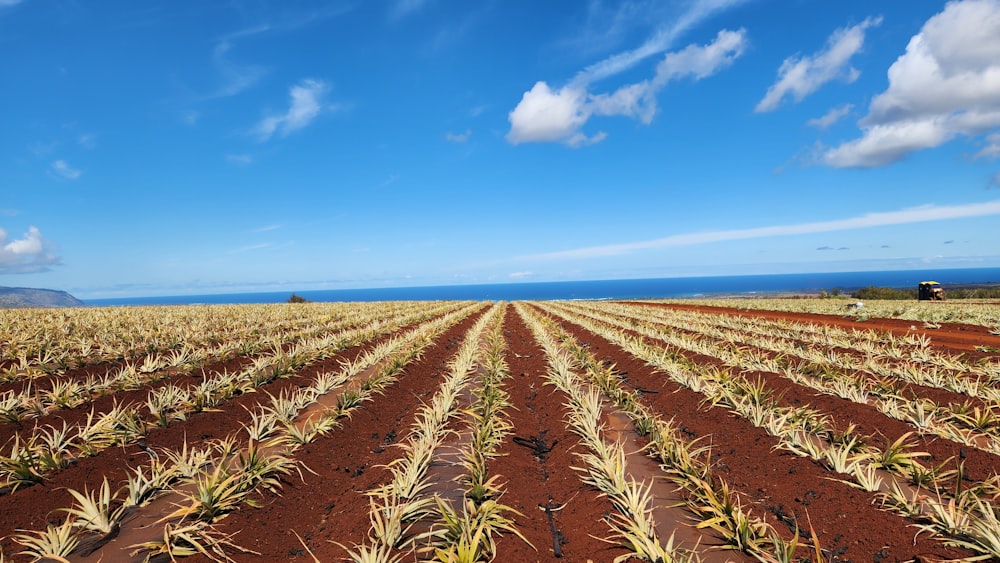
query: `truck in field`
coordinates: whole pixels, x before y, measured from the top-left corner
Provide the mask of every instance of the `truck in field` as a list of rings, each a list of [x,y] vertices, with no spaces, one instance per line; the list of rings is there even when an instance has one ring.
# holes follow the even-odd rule
[[[944,301],[945,299],[944,290],[941,285],[941,284],[935,281],[925,281],[918,284],[918,299],[922,301],[924,300],[935,301]]]

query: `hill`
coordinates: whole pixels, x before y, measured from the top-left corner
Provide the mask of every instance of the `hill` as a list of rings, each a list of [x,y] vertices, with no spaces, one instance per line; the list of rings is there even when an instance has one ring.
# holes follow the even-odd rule
[[[66,292],[46,289],[17,288],[0,287],[0,308],[47,307],[81,307],[85,304]]]

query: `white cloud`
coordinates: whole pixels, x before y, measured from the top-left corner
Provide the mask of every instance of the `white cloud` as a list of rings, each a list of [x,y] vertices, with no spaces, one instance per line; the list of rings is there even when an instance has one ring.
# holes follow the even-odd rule
[[[992,133],[994,134],[987,135],[985,139],[985,146],[978,152],[974,156],[974,158],[995,158],[1000,157],[1000,133]]]
[[[518,272],[513,272],[508,275],[509,278],[516,279],[522,279],[534,276],[534,272],[530,271],[520,271]]]
[[[850,113],[854,108],[853,104],[844,104],[830,109],[827,113],[820,117],[808,120],[807,125],[822,129],[826,129]]]
[[[899,160],[914,151],[938,146],[959,136],[976,136],[994,132],[1000,125],[1000,0],[968,0],[948,3],[942,11],[929,19],[918,34],[911,38],[904,53],[888,69],[889,86],[887,90],[873,98],[868,113],[859,123],[862,129],[862,137],[830,149],[822,155],[821,162],[834,167],[873,167],[886,165]]]
[[[790,57],[784,60],[778,71],[779,79],[768,90],[764,97],[755,108],[755,112],[766,112],[775,110],[786,96],[790,96],[796,101],[800,101],[817,90],[826,83],[839,78],[847,82],[854,82],[861,73],[849,65],[849,61],[863,46],[866,29],[881,24],[881,18],[868,18],[859,24],[851,27],[838,29],[828,38],[824,49],[810,56],[799,57]]]
[[[986,202],[952,206],[937,206],[929,205],[895,211],[871,213],[857,217],[820,222],[759,227],[755,228],[712,231],[673,235],[658,239],[618,244],[587,247],[571,250],[529,256],[524,258],[541,260],[592,258],[622,255],[638,251],[672,247],[680,247],[734,240],[740,240],[853,230],[866,228],[993,215],[1000,215],[1000,200]]]
[[[690,45],[681,51],[667,54],[657,67],[656,75],[653,81],[654,85],[663,85],[672,80],[684,77],[690,76],[697,80],[707,77],[728,66],[733,63],[735,59],[742,55],[746,45],[746,31],[741,29],[737,31],[721,30],[712,43],[704,46]]]
[[[22,0],[0,0],[0,7],[5,7],[14,6],[20,3],[21,3]]]
[[[583,69],[565,86],[554,90],[546,81],[539,81],[523,95],[521,101],[507,116],[512,126],[506,137],[512,144],[527,142],[559,142],[575,147],[599,142],[607,136],[603,131],[590,135],[581,130],[592,115],[632,117],[648,124],[656,113],[656,94],[669,80],[689,75],[699,79],[712,74],[739,56],[745,44],[745,32],[721,31],[712,45],[691,46],[677,53],[669,53],[658,65],[653,78],[637,83],[624,85],[611,92],[594,95],[590,94],[591,84],[629,70],[648,58],[666,52],[682,34],[716,13],[743,3],[748,0],[693,0],[686,3],[677,17],[661,26],[638,48],[617,53]]]
[[[254,130],[260,141],[265,141],[277,132],[283,137],[310,124],[323,110],[321,99],[327,89],[327,85],[321,81],[307,79],[290,89],[290,105],[288,111],[281,115],[266,117],[258,123]]]
[[[207,97],[211,98],[230,97],[238,94],[255,85],[267,72],[265,68],[255,65],[238,64],[231,61],[228,55],[233,45],[232,40],[237,38],[261,33],[268,30],[268,26],[259,26],[232,34],[220,40],[214,48],[212,60],[222,77],[223,83],[217,90]]]
[[[72,167],[64,160],[55,160],[51,166],[51,171],[57,175],[66,179],[75,180],[79,178],[82,174],[81,171]]]
[[[552,90],[546,82],[537,82],[532,89],[524,93],[520,102],[507,116],[512,127],[505,138],[514,145],[524,142],[561,142],[571,146],[580,146],[599,142],[607,136],[603,131],[589,136],[581,130],[591,116],[624,116],[637,119],[647,124],[651,122],[656,111],[656,94],[670,81],[689,76],[697,80],[708,76],[729,65],[742,54],[746,43],[744,31],[722,30],[712,43],[703,46],[691,45],[680,51],[667,54],[658,65],[653,78],[642,82],[625,85],[608,94],[590,94],[583,85],[572,83],[558,90]]]
[[[590,115],[590,111],[586,106],[586,92],[581,89],[566,87],[554,93],[545,82],[540,81],[535,84],[532,89],[524,93],[521,100],[508,117],[512,127],[506,138],[513,144],[524,142],[549,142],[564,141],[574,136],[586,122]]]
[[[38,228],[30,226],[28,232],[24,234],[22,238],[8,242],[8,236],[6,230],[0,228],[0,274],[7,274],[30,273],[46,271],[50,265],[58,263],[59,259],[51,254]]]
[[[649,39],[638,48],[613,55],[588,67],[576,75],[572,83],[576,86],[582,86],[620,73],[631,68],[646,59],[670,49],[681,35],[702,21],[720,11],[742,4],[748,0],[695,0],[675,19],[659,28]]]
[[[925,148],[939,145],[953,138],[955,133],[936,118],[925,118],[875,125],[866,129],[864,135],[859,139],[843,144],[824,153],[821,157],[826,164],[836,167],[857,167],[868,168],[881,166],[898,160],[908,153]]]
[[[467,129],[464,133],[457,133],[446,132],[445,139],[450,142],[460,143],[464,143],[468,141],[472,134],[471,129]]]

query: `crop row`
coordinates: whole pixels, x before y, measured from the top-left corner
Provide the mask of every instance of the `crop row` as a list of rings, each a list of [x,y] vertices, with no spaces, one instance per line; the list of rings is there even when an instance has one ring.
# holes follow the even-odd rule
[[[285,351],[280,349],[254,359],[244,370],[232,373],[225,371],[205,375],[200,383],[183,386],[172,384],[150,391],[145,403],[117,403],[108,411],[96,413],[92,410],[83,421],[71,426],[36,425],[26,439],[15,433],[9,450],[0,456],[0,478],[4,479],[3,486],[12,489],[42,481],[49,471],[67,467],[79,457],[92,457],[106,448],[134,442],[146,434],[149,428],[156,426],[164,427],[173,422],[214,407],[232,397],[251,392],[306,365],[330,356],[345,348],[371,339],[378,335],[398,330],[401,322],[410,322],[435,313],[434,309],[400,317],[389,322],[377,318],[359,327],[342,330],[301,342]],[[149,410],[149,418],[142,413]]]
[[[225,550],[237,548],[227,535],[215,533],[211,524],[243,503],[250,502],[251,492],[277,488],[281,477],[299,470],[293,456],[296,449],[335,428],[341,419],[393,382],[395,375],[426,348],[442,330],[478,307],[471,304],[383,342],[342,366],[338,372],[320,372],[310,385],[260,403],[250,415],[251,422],[242,430],[212,444],[149,453],[151,462],[135,467],[124,491],[111,495],[106,484],[98,493],[72,491],[79,505],[65,510],[69,516],[60,524],[49,525],[45,530],[18,535],[15,540],[26,548],[21,552],[35,557],[64,556],[77,550],[82,539],[101,547],[112,538],[126,515],[138,512],[160,514],[160,532],[127,547],[142,553],[178,556],[200,553],[224,559]],[[125,554],[110,553],[112,559],[125,558]],[[332,399],[324,399],[337,389],[342,390]]]
[[[672,314],[621,306],[614,309],[616,315],[635,320],[647,329],[658,332],[660,338],[678,348],[718,358],[723,365],[743,369],[777,373],[801,385],[855,402],[869,404],[891,417],[911,423],[920,431],[950,439],[963,444],[1000,454],[1000,395],[987,377],[966,372],[950,376],[938,372],[936,378],[915,376],[924,372],[914,366],[890,366],[874,356],[861,361],[847,354],[803,346],[798,339],[779,340],[756,334],[751,323],[746,323],[738,329],[721,330],[704,319],[681,314],[677,319]],[[939,404],[928,398],[907,398],[903,393],[909,390],[907,382],[928,383],[944,379],[943,385],[953,390],[966,390],[960,398],[979,397],[984,403],[974,406],[969,403]],[[996,371],[997,363],[985,364],[989,371]],[[864,369],[873,369],[866,378]]]
[[[869,437],[858,434],[853,426],[838,430],[832,429],[830,415],[807,406],[785,406],[764,381],[747,379],[737,371],[721,370],[710,364],[691,361],[665,345],[663,331],[647,328],[613,314],[598,314],[577,305],[561,304],[544,308],[617,343],[634,355],[654,365],[675,381],[702,394],[710,405],[724,405],[777,438],[781,447],[816,460],[832,471],[848,476],[853,485],[878,494],[873,500],[923,522],[924,529],[937,535],[948,543],[977,551],[988,557],[1000,555],[1000,524],[997,520],[995,503],[1000,493],[1000,478],[995,473],[983,481],[968,485],[960,462],[954,470],[946,471],[944,463],[930,468],[920,463],[925,453],[917,451],[904,434],[883,449],[872,444]],[[913,488],[902,487],[902,483],[913,483]]]
[[[277,355],[288,349],[293,355],[297,349],[308,348],[320,349],[328,346],[332,335],[381,321],[397,320],[402,316],[428,310],[424,304],[418,308],[411,305],[402,304],[382,309],[367,309],[334,321],[315,320],[313,324],[280,335],[261,332],[259,341],[243,341],[237,346],[221,344],[200,348],[184,347],[164,353],[155,352],[145,355],[141,361],[127,361],[107,363],[102,371],[98,365],[83,377],[70,377],[65,375],[49,378],[47,382],[36,384],[37,379],[27,377],[27,383],[18,391],[11,389],[0,393],[0,420],[19,423],[31,418],[40,417],[62,408],[74,408],[106,394],[137,389],[167,378],[192,372],[209,364],[224,362],[235,357],[251,358],[263,354]]]
[[[344,304],[332,303],[316,308],[279,307],[260,305],[47,309],[0,309],[0,365],[4,379],[54,374],[96,363],[140,358],[151,353],[162,353],[185,348],[199,349],[214,346],[237,349],[244,343],[277,343],[282,333],[292,331],[302,326],[320,325],[379,308],[379,304]]]
[[[884,318],[908,320],[931,324],[944,322],[973,324],[989,328],[993,334],[1000,334],[1000,314],[995,300],[972,302],[902,302],[894,300],[878,300],[866,301],[861,308],[846,309],[846,303],[854,303],[838,299],[820,299],[816,298],[794,299],[727,299],[665,300],[661,302],[689,305],[702,305],[737,308],[750,311],[757,310],[780,311],[834,315],[846,315],[861,320],[872,318]]]

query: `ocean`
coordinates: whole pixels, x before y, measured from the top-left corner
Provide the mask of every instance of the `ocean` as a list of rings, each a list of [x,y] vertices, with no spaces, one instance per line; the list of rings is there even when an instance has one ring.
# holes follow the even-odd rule
[[[136,297],[82,300],[88,306],[215,304],[284,303],[294,293],[314,302],[423,300],[541,300],[671,298],[793,293],[807,293],[837,289],[845,293],[867,286],[913,288],[921,281],[934,280],[946,286],[985,283],[1000,283],[1000,268],[884,271],[664,278],[520,283],[356,289],[315,290],[199,295]]]

